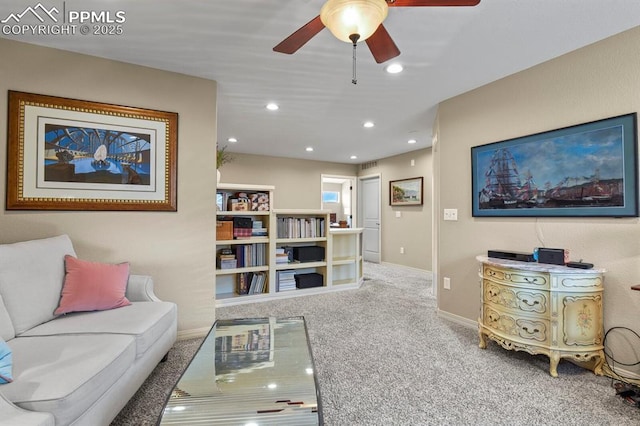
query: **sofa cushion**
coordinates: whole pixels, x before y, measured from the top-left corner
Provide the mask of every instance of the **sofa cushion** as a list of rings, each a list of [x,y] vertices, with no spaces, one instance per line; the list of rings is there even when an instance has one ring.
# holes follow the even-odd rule
[[[40,336],[65,335],[83,333],[105,333],[130,335],[135,338],[137,358],[141,356],[168,330],[176,327],[177,309],[175,304],[170,302],[132,302],[131,305],[114,310],[110,310],[95,312],[83,312],[71,313],[31,329],[21,336]]]
[[[3,339],[0,339],[0,384],[5,384],[9,383],[13,381],[12,366],[12,350]]]
[[[131,304],[125,295],[129,274],[129,263],[112,264],[84,261],[68,255],[65,258],[65,269],[66,273],[59,306],[54,312],[55,316],[72,312],[104,310],[122,307]]]
[[[15,331],[10,317],[4,303],[2,296],[0,294],[0,337],[6,341],[11,339],[15,337]]]
[[[5,397],[20,407],[28,410],[53,413],[56,424],[69,424],[89,409],[101,395],[124,375],[135,360],[135,344],[132,336],[120,335],[67,335],[51,337],[17,337],[9,342],[14,354],[14,382],[2,386],[2,392]]]
[[[0,245],[0,291],[17,336],[35,326],[54,318],[54,311],[58,305],[64,277],[64,256],[68,254],[76,256],[72,244],[68,236],[63,235],[56,237],[10,244]]]

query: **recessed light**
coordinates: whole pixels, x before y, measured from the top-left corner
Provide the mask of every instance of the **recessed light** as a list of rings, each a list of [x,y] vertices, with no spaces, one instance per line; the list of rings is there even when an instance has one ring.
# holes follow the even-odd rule
[[[350,159],[353,160],[357,159],[357,156],[356,155],[352,155],[351,154]]]
[[[234,137],[230,137],[229,139],[228,137],[228,142],[232,143],[236,143],[237,141],[238,140]]]
[[[307,147],[306,150],[307,152],[311,152],[314,151],[313,147]]]
[[[370,121],[368,121],[363,124],[363,125],[365,128],[369,128],[374,127],[374,123]]]
[[[273,103],[270,103],[266,105],[266,108],[269,110],[274,111],[279,109],[279,106],[277,104]]]
[[[417,140],[415,139],[409,139],[408,142],[409,144],[413,144],[417,143]]]
[[[397,63],[394,63],[389,65],[385,68],[387,72],[391,74],[395,74],[399,73],[403,71],[403,67],[401,64]]]

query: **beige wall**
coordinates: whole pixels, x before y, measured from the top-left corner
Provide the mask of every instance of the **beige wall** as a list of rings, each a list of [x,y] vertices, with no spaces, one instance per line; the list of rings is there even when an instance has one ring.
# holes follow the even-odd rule
[[[360,172],[357,165],[241,154],[233,153],[234,160],[221,168],[222,182],[275,185],[275,209],[320,209],[321,174],[347,176],[381,174],[382,230],[382,261],[431,271],[432,248],[431,244],[432,158],[431,149],[422,149],[410,153],[378,160],[376,166]],[[389,207],[389,181],[424,175],[424,205],[408,207]],[[395,211],[401,211],[401,218],[395,218]],[[405,247],[405,254],[400,254],[400,247]],[[412,158],[415,165],[411,166]]]
[[[432,270],[432,238],[431,234],[432,212],[432,148],[427,148],[400,155],[377,160],[377,167],[370,168],[361,172],[360,175],[374,174],[379,173],[381,177],[381,218],[382,261],[430,271]],[[417,177],[424,177],[423,184],[423,206],[390,206],[389,199],[389,181]],[[404,247],[404,254],[400,253],[400,247]],[[400,212],[400,218],[395,215]],[[413,159],[414,165],[410,165]]]
[[[264,156],[232,153],[233,160],[221,168],[221,181],[227,183],[235,183],[269,185],[275,186],[274,199],[274,209],[321,209],[321,174],[348,176],[357,176],[357,165]]]
[[[70,235],[79,257],[88,260],[110,262],[130,261],[132,273],[153,275],[159,298],[179,303],[179,330],[209,327],[214,319],[214,271],[213,256],[215,219],[212,208],[215,188],[216,82],[47,48],[0,39],[0,139],[0,152],[6,153],[7,89],[174,112],[179,114],[178,137],[178,212],[94,212],[0,211],[0,244],[63,234]],[[0,186],[4,195],[6,184],[6,165],[3,154],[0,164]]]
[[[636,47],[640,44],[640,27],[634,29],[446,101],[440,105],[436,151],[438,198],[439,208],[458,208],[460,219],[456,222],[439,221],[438,281],[439,309],[475,321],[479,312],[479,291],[475,256],[493,248],[528,251],[539,246],[570,249],[574,260],[583,259],[607,270],[604,295],[605,329],[623,325],[640,332],[640,292],[630,290],[629,286],[640,283],[640,229],[637,218],[614,219],[610,218],[471,218],[471,204],[470,147],[638,111],[640,106],[640,58]],[[442,276],[451,277],[451,290],[442,290]],[[634,350],[640,355],[640,346]]]

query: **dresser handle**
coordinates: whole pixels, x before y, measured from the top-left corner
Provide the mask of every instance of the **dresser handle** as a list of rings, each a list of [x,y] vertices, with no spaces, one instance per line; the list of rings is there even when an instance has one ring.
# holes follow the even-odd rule
[[[530,302],[526,299],[522,299],[522,302],[528,305],[529,306],[534,306],[539,304],[539,300],[538,302],[537,300],[532,303],[528,303]]]
[[[539,331],[539,329],[535,329],[531,332],[529,331],[527,327],[523,327],[522,329],[526,332],[530,334],[538,333]]]
[[[529,283],[535,283],[537,282],[537,278],[524,277],[524,280],[528,282]]]

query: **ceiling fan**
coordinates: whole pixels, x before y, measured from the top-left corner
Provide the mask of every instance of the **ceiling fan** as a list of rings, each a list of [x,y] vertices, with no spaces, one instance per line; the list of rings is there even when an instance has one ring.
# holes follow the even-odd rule
[[[272,49],[277,52],[289,54],[293,54],[318,33],[326,26],[340,40],[353,43],[355,47],[356,41],[365,41],[377,63],[382,63],[399,55],[400,51],[382,23],[387,15],[388,7],[417,7],[428,6],[435,7],[458,6],[474,6],[480,3],[480,0],[328,0],[323,6],[319,15],[300,28]]]

